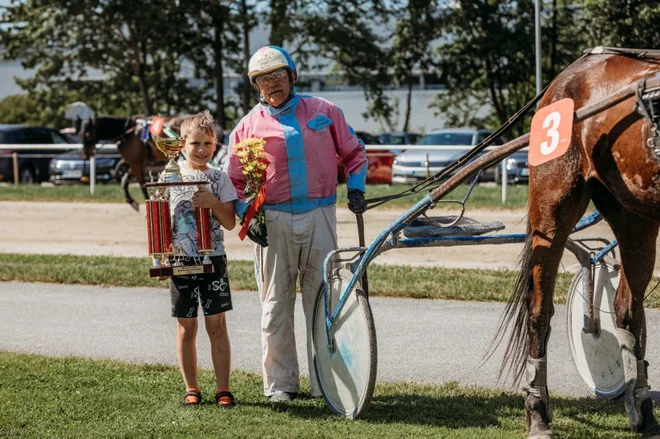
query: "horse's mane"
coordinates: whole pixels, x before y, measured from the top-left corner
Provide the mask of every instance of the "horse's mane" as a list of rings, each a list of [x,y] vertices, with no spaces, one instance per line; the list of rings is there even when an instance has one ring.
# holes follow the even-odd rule
[[[649,60],[660,60],[660,50],[648,49],[619,48],[615,47],[610,47],[598,46],[598,47],[587,49],[582,52],[586,54],[608,54],[628,56],[628,57]]]

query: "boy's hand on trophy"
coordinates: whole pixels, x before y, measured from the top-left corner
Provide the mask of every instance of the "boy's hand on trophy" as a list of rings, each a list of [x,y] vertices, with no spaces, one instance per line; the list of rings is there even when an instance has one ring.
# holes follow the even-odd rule
[[[195,208],[213,208],[219,201],[217,197],[213,193],[209,192],[204,189],[199,189],[193,196],[192,202]]]
[[[168,279],[171,277],[169,276],[159,276],[156,278],[160,281],[163,281]]]

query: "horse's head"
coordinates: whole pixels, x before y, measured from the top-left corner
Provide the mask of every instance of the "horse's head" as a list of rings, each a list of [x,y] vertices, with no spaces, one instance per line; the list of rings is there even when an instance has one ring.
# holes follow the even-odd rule
[[[94,154],[97,141],[95,121],[93,117],[89,117],[87,120],[82,121],[79,133],[79,135],[83,142],[82,155],[83,159],[87,159]]]

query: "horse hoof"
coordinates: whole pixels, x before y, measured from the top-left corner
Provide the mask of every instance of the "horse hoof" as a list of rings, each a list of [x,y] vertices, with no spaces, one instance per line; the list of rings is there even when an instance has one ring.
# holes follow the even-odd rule
[[[653,411],[653,403],[650,398],[643,401],[641,405],[642,423],[637,430],[638,433],[641,433],[641,438],[649,438],[660,439],[660,426],[656,420]]]
[[[647,428],[640,433],[642,433],[641,438],[646,439],[660,439],[660,425],[659,427],[657,423]]]
[[[527,439],[553,439],[555,438],[554,433],[550,430],[546,430],[544,431],[535,433],[527,436]]]
[[[134,201],[130,203],[132,208],[137,212],[139,212],[139,204],[136,202]]]

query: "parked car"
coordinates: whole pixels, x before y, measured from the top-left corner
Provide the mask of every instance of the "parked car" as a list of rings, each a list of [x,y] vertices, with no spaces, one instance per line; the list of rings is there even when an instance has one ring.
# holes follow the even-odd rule
[[[64,153],[71,148],[68,139],[55,130],[43,127],[18,125],[0,125],[0,144],[21,144],[25,145],[36,144],[54,144],[63,147],[50,150],[33,149],[23,150],[0,150],[0,181],[14,181],[13,153],[18,152],[18,175],[20,183],[31,183],[47,181],[49,177],[49,164],[53,156]]]
[[[502,161],[498,166],[497,183],[502,183],[502,163],[505,164],[507,175],[507,183],[527,183],[529,180],[529,170],[528,151],[524,150],[519,150],[514,153]]]
[[[361,140],[362,140],[365,145],[373,145],[382,144],[377,136],[369,133],[360,131],[356,131],[355,133],[357,137]]]
[[[387,150],[370,150],[366,152],[368,164],[366,182],[368,184],[392,184],[392,166],[395,156],[394,152]],[[364,132],[358,132],[355,134],[367,145],[376,145],[380,144],[379,139],[374,135]],[[346,180],[346,172],[338,157],[337,161],[338,173],[338,182],[343,184]]]
[[[49,167],[49,181],[55,184],[83,182],[88,182],[90,177],[90,161],[82,159],[80,150],[72,150],[59,155],[51,160]],[[121,156],[117,148],[114,144],[106,144],[102,147],[97,149],[95,155],[95,170],[97,182],[103,182],[120,181],[122,176],[127,170],[128,166],[121,160]]]
[[[423,137],[419,134],[407,132],[392,132],[390,133],[383,133],[378,137],[381,144],[388,145],[408,145],[415,144]]]
[[[410,149],[396,156],[392,166],[392,183],[415,183],[435,174],[467,152],[466,147],[477,145],[489,135],[492,131],[480,129],[455,128],[435,130],[423,137],[417,142],[417,146],[435,146],[446,147],[446,149],[425,151],[421,149]],[[496,165],[487,169],[482,173],[481,181],[495,181]],[[494,144],[501,144],[498,138]]]

